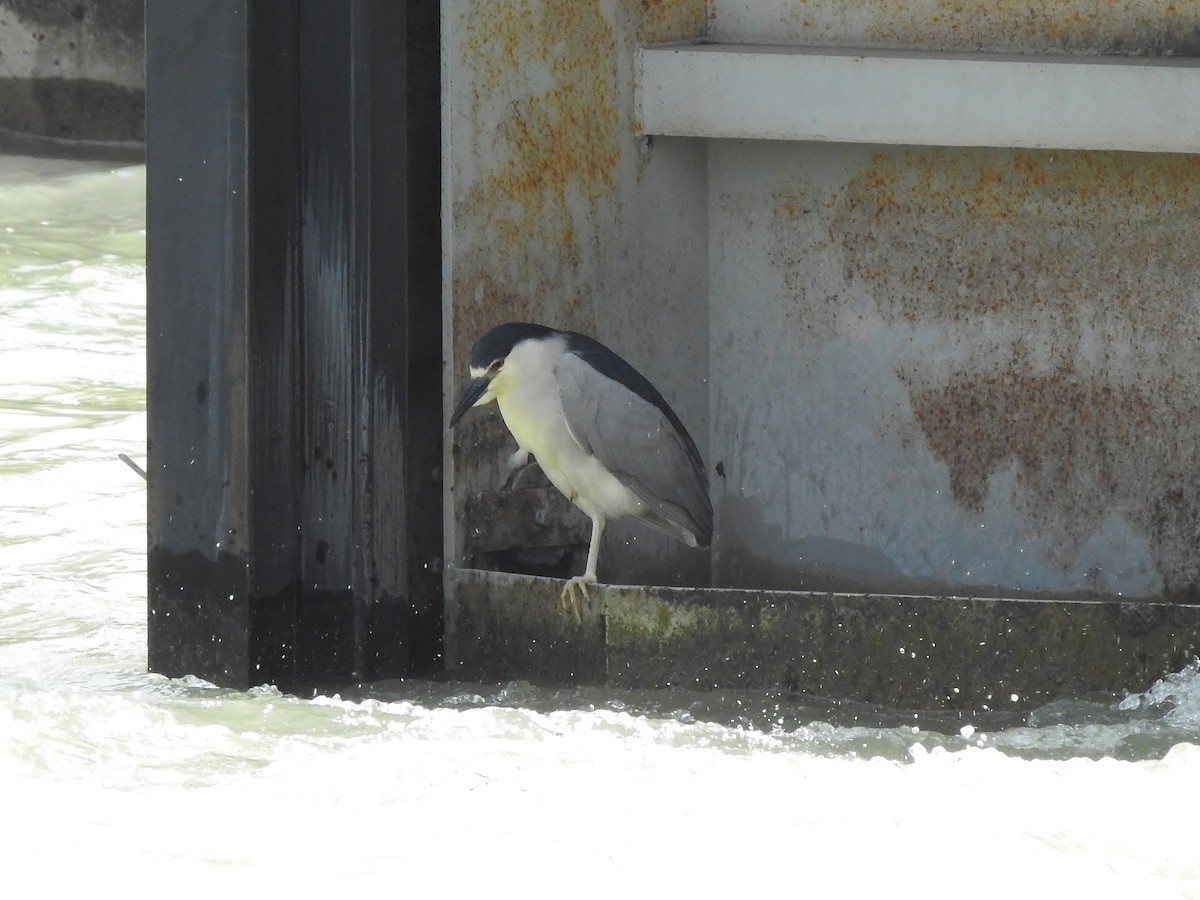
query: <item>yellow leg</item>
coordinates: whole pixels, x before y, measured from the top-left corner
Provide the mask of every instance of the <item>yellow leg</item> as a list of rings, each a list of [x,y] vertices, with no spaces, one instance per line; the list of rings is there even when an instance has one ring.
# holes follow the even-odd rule
[[[574,613],[577,622],[581,622],[580,603],[576,590],[582,593],[584,599],[591,601],[586,585],[598,583],[596,572],[600,540],[605,524],[605,518],[600,514],[591,515],[592,523],[592,530],[585,572],[568,580],[560,595],[560,602],[565,610],[569,605]]]

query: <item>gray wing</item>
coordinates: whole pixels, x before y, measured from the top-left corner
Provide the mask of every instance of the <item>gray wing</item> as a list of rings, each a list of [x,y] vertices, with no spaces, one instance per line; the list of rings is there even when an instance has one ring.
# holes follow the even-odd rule
[[[707,546],[711,540],[712,512],[705,473],[689,451],[689,439],[679,434],[657,406],[597,371],[577,356],[568,352],[559,362],[555,372],[567,425],[576,441],[611,471],[651,509],[645,520],[691,543]]]

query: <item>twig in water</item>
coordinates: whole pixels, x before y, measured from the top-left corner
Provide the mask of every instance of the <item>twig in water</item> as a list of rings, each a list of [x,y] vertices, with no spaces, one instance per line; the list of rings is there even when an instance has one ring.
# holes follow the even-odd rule
[[[118,458],[126,464],[145,480],[148,481],[148,476],[145,470],[144,470],[125,453],[119,453]]]

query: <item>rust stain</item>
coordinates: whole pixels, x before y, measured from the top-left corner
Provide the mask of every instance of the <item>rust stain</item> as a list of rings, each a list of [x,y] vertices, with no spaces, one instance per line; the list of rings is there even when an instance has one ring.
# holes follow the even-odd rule
[[[473,214],[484,219],[501,247],[517,247],[542,240],[569,264],[577,263],[580,250],[569,203],[575,197],[586,206],[594,205],[612,190],[620,157],[617,60],[614,32],[597,3],[562,0],[521,0],[509,3],[477,3],[467,20],[463,65],[477,70],[474,110],[499,102],[506,110],[495,133],[486,139],[500,159],[471,191],[464,206]]]
[[[1200,156],[1137,154],[912,150],[898,153],[877,153],[840,196],[834,227],[846,252],[848,277],[869,273],[882,314],[888,319],[914,321],[932,317],[965,319],[986,312],[1047,310],[1068,318],[1083,301],[1110,301],[1098,314],[1136,316],[1142,328],[1168,335],[1192,315],[1186,304],[1174,302],[1180,277],[1197,269],[1195,233],[1179,224],[1200,201]],[[1139,311],[1154,304],[1155,315],[1139,315]]]
[[[834,46],[903,48],[958,52],[1097,53],[1161,56],[1200,56],[1200,3],[1195,0],[861,0],[850,5],[840,0],[796,0],[784,6],[785,28],[776,39]]]
[[[594,332],[598,310],[587,282],[599,261],[600,232],[621,222],[622,184],[635,185],[640,158],[632,107],[633,51],[637,41],[651,42],[698,36],[707,24],[707,4],[701,0],[620,0],[615,5],[591,0],[479,0],[460,13],[463,27],[460,64],[470,75],[470,146],[480,173],[454,204],[452,213],[461,242],[456,247],[451,281],[455,359],[461,359],[472,338],[499,321],[523,318]]]
[[[471,213],[488,219],[503,248],[544,242],[572,267],[579,263],[584,238],[578,233],[573,206],[589,210],[611,197],[626,148],[633,135],[631,92],[620,88],[632,84],[632,51],[635,41],[661,41],[700,34],[706,21],[706,4],[697,0],[623,0],[611,21],[596,0],[522,0],[506,3],[478,2],[468,18],[463,64],[478,71],[473,105],[475,112],[501,103],[507,111],[492,138],[502,160],[473,188],[464,205]]]
[[[455,154],[481,171],[452,205],[456,236],[451,280],[454,360],[462,360],[470,343],[491,326],[507,320],[547,321],[579,329],[591,326],[588,313],[579,309],[577,272],[586,249],[586,230],[597,207],[612,200],[621,159],[615,34],[598,3],[535,0],[495,3],[480,0],[460,13],[464,31],[459,64],[471,86],[465,101],[470,115],[469,129],[460,133]]]
[[[996,376],[977,372],[959,374],[940,387],[912,391],[913,414],[931,450],[948,465],[951,491],[968,510],[982,512],[990,476],[1014,464],[1018,490],[1014,499],[1022,515],[1056,540],[1047,550],[1049,562],[1069,571],[1084,543],[1110,514],[1119,513],[1148,536],[1151,554],[1169,596],[1191,596],[1200,584],[1200,471],[1197,467],[1195,421],[1200,420],[1200,384],[1151,386],[1112,384],[1065,369],[1038,376],[1009,371]]]
[[[949,476],[953,493],[969,510],[982,511],[988,488],[987,479],[1014,458],[1027,478],[1048,480],[1039,494],[1053,496],[1064,479],[1063,460],[1072,460],[1071,467],[1079,468],[1079,456],[1091,456],[1087,467],[1103,491],[1086,495],[1073,494],[1062,498],[1073,518],[1082,520],[1104,510],[1087,506],[1106,501],[1125,479],[1116,471],[1117,461],[1152,432],[1154,406],[1141,388],[1098,383],[1066,369],[1040,376],[1008,371],[999,374],[963,373],[941,388],[913,390],[913,412],[930,446],[939,458],[955,460]]]
[[[638,40],[645,43],[657,43],[698,37],[706,32],[708,18],[708,0],[639,0],[641,14],[637,32]]]
[[[804,333],[807,340],[819,342],[833,338],[838,334],[840,305],[834,297],[814,294],[811,275],[812,261],[827,252],[831,242],[828,234],[813,223],[828,213],[829,199],[815,192],[810,184],[796,184],[778,191],[771,197],[772,223],[767,251],[772,268],[779,273],[782,281],[782,310],[792,333]]]
[[[1013,469],[1016,485],[1012,503],[1035,530],[1053,540],[1052,561],[1069,570],[1082,546],[1110,515],[1117,514],[1147,535],[1153,559],[1169,593],[1184,594],[1200,587],[1200,430],[1200,228],[1193,211],[1200,202],[1200,156],[945,150],[878,151],[836,197],[829,232],[842,249],[847,279],[866,288],[884,324],[927,339],[895,357],[897,374],[907,388],[919,437],[946,466],[953,495],[968,512],[982,512],[992,475]]]

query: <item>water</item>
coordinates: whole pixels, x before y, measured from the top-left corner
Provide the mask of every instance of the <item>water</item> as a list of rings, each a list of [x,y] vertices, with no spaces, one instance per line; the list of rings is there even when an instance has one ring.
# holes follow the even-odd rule
[[[1054,703],[1017,722],[969,721],[767,695],[647,693],[425,682],[381,685],[353,698],[296,698],[265,687],[242,693],[145,673],[144,483],[116,455],[144,458],[144,170],[9,158],[0,160],[0,792],[4,810],[0,860],[5,884],[38,884],[40,895],[71,887],[144,894],[152,887],[182,896],[289,889],[308,895],[356,886],[555,895],[811,893],[853,896],[1200,897],[1196,799],[1200,794],[1200,668],[1190,667],[1137,696]]]

